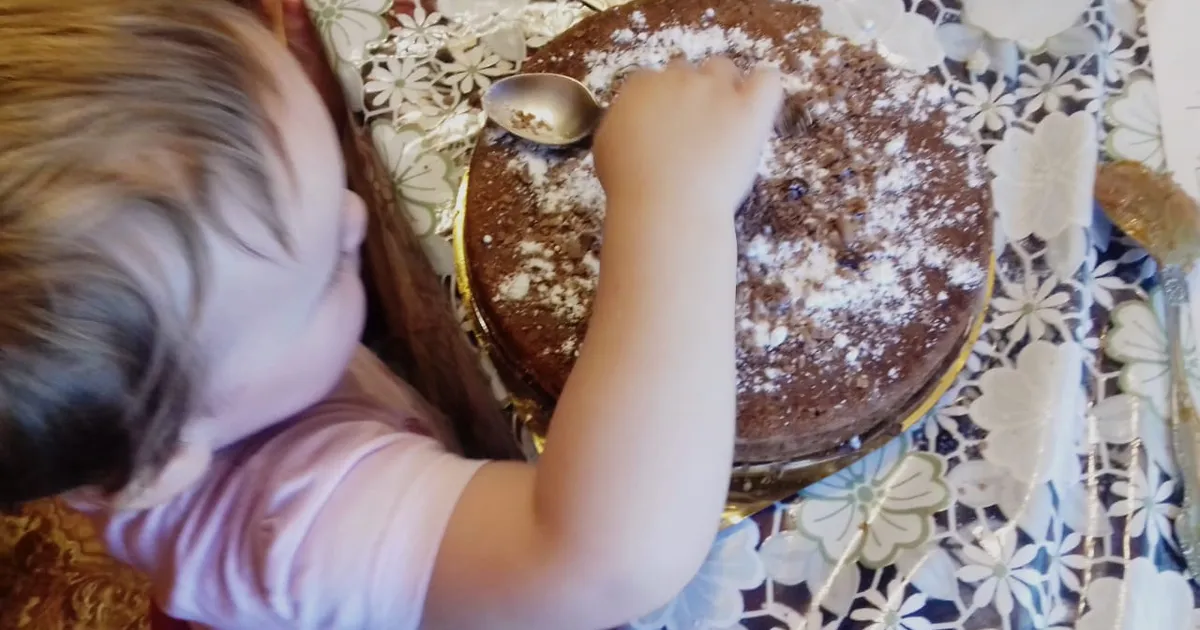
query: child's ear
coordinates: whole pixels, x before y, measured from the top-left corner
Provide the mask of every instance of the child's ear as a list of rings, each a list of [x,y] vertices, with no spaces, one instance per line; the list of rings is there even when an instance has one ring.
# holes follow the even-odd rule
[[[137,478],[111,499],[113,507],[120,510],[145,510],[167,503],[193,486],[204,476],[212,462],[212,450],[206,442],[189,440],[183,442],[157,475],[148,475],[144,478]]]

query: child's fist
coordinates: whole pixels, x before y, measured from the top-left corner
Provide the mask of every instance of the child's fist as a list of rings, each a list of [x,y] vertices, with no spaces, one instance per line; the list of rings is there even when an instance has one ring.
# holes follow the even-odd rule
[[[745,74],[726,58],[716,56],[697,67],[683,61],[673,62],[660,72],[642,71],[631,76],[617,96],[595,138],[594,155],[597,172],[609,198],[618,201],[610,207],[692,208],[729,213],[730,217],[752,185],[762,151],[784,97],[777,70],[764,67]]]

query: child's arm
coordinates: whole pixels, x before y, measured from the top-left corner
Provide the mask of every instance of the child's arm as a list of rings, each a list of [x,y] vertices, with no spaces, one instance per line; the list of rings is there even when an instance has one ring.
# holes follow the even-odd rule
[[[608,197],[602,275],[586,341],[555,412],[546,452],[537,467],[499,463],[485,465],[468,485],[453,514],[439,552],[424,617],[427,629],[468,630],[604,628],[622,623],[661,606],[683,588],[705,558],[716,532],[731,470],[735,413],[734,297],[737,274],[733,213],[752,183],[761,152],[782,98],[776,73],[767,69],[746,77],[726,59],[714,59],[697,68],[677,63],[661,73],[644,73],[629,79],[595,139],[596,167]]]

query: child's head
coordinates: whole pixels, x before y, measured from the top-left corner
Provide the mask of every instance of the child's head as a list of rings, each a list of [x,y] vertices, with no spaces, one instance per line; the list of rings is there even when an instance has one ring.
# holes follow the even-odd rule
[[[332,123],[299,65],[251,17],[223,0],[90,0],[79,2],[0,0],[0,338],[0,504],[10,504],[84,487],[99,487],[137,505],[168,497],[202,474],[210,453],[310,406],[336,383],[355,347],[365,311],[356,255],[366,224],[361,201],[345,190],[341,155]]]

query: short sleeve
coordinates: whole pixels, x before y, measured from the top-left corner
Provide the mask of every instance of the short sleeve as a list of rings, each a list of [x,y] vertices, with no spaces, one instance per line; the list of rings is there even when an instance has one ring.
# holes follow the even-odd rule
[[[428,587],[444,531],[460,495],[481,464],[446,452],[438,442],[420,435],[395,433],[383,424],[356,423],[334,427],[320,435],[311,453],[296,453],[298,461],[327,459],[330,452],[353,452],[351,457],[340,457],[339,470],[313,474],[313,478],[292,474],[282,475],[272,489],[272,504],[263,508],[256,544],[266,553],[260,561],[266,589],[273,594],[275,610],[297,628],[418,629]]]
[[[145,571],[154,583],[156,600],[170,616],[212,629],[293,630],[408,630],[418,628],[438,549],[448,522],[462,492],[482,464],[448,452],[439,442],[425,435],[403,430],[404,419],[373,406],[342,400],[329,402],[279,431],[221,455],[203,485],[170,505],[144,512],[112,514],[104,525],[106,539],[115,556]]]

